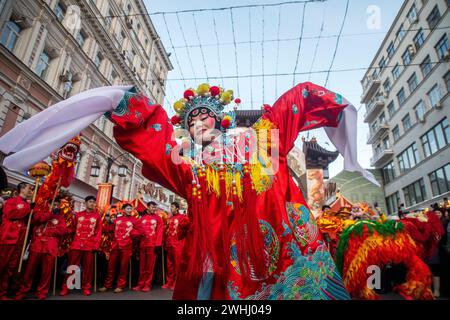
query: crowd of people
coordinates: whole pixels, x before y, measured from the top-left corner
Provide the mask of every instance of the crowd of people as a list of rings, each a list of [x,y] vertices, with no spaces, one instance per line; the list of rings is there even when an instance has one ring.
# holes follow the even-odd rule
[[[20,183],[15,194],[5,201],[0,201],[2,221],[0,227],[0,300],[16,299],[20,300],[28,298],[31,289],[35,287],[35,296],[38,300],[47,298],[52,279],[56,281],[57,271],[55,265],[60,254],[60,245],[63,238],[70,238],[69,252],[63,257],[64,275],[59,296],[66,296],[74,289],[81,289],[83,295],[88,296],[92,294],[97,269],[97,257],[105,258],[106,270],[104,280],[98,292],[102,293],[114,288],[114,293],[122,293],[129,279],[130,263],[133,253],[139,262],[139,273],[137,277],[137,285],[133,287],[134,291],[146,292],[151,291],[157,253],[166,252],[166,269],[163,289],[173,290],[177,275],[176,271],[185,234],[189,221],[185,214],[180,213],[180,205],[176,202],[171,203],[170,213],[165,222],[155,202],[149,202],[144,211],[138,213],[131,203],[124,203],[115,212],[109,211],[103,216],[97,209],[95,196],[85,197],[85,210],[71,214],[69,221],[62,214],[60,208],[60,200],[57,196],[46,210],[34,210],[35,205],[32,201],[33,186],[26,183]],[[102,239],[106,236],[111,240],[106,260],[101,245]],[[27,227],[29,219],[31,223],[29,243],[26,238]],[[77,277],[81,269],[81,288],[77,288]],[[23,260],[23,273],[20,269]]]
[[[446,197],[441,203],[434,203],[431,207],[413,211],[406,211],[403,204],[399,205],[397,212],[390,215],[385,215],[375,203],[372,207],[366,204],[356,204],[352,206],[340,208],[337,212],[332,212],[330,206],[322,206],[322,213],[318,220],[318,224],[326,239],[332,253],[336,256],[336,251],[344,231],[359,221],[371,221],[381,225],[387,221],[394,221],[402,224],[402,228],[415,243],[417,254],[423,262],[427,265],[432,276],[431,286],[434,299],[443,296],[450,296],[450,203]],[[394,285],[405,281],[406,267],[389,261],[383,268],[383,288],[379,291],[385,293],[390,291]]]

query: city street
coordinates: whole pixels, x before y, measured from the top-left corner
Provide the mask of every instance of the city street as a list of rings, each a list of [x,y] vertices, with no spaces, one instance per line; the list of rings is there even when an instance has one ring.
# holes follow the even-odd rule
[[[0,300],[149,300],[448,300],[450,293],[450,0],[229,0],[217,1],[191,0],[0,0]],[[83,296],[81,288],[87,294],[92,285],[104,292]],[[157,284],[149,293],[128,290],[128,283],[145,291]],[[50,295],[54,285],[63,295]],[[127,286],[121,294],[113,290]]]
[[[158,287],[154,287],[150,292],[137,292],[128,290],[128,288],[120,294],[116,294],[111,290],[107,292],[103,293],[94,293],[90,296],[83,296],[80,290],[76,290],[76,291],[64,297],[60,297],[59,295],[53,296],[50,294],[47,300],[171,300],[172,296],[172,291],[166,289],[162,289]]]

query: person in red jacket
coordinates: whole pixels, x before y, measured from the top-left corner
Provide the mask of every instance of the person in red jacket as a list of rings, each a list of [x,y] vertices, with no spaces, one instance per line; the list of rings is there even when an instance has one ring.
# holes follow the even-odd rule
[[[178,202],[172,202],[170,207],[171,215],[169,219],[168,226],[165,236],[164,244],[167,252],[167,275],[166,277],[167,283],[161,287],[167,289],[174,290],[174,287],[176,279],[178,266],[180,262],[180,258],[182,249],[184,244],[184,238],[182,241],[179,237],[180,225],[185,224],[186,216],[178,212],[180,207]]]
[[[34,275],[39,266],[41,271],[40,278],[36,291],[36,295],[39,300],[45,299],[47,295],[51,281],[55,262],[58,254],[58,250],[59,242],[62,236],[67,233],[66,223],[64,217],[59,214],[59,200],[57,199],[54,204],[54,209],[50,211],[50,203],[49,210],[36,212],[33,216],[34,229],[29,251],[30,253],[20,288],[16,296],[16,300],[21,300],[25,298],[32,286]]]
[[[92,281],[94,264],[94,252],[99,249],[101,241],[102,227],[101,217],[96,208],[96,198],[93,196],[89,196],[85,198],[85,211],[75,213],[73,219],[73,223],[72,225],[75,233],[68,256],[68,268],[74,265],[80,266],[80,261],[83,267],[81,283],[83,295],[88,296],[91,294]],[[69,288],[67,282],[70,274],[66,274],[63,283],[62,289],[60,292],[60,296],[66,296],[69,292]]]
[[[162,219],[157,213],[157,204],[152,201],[147,204],[148,208],[144,213],[138,223],[137,228],[141,236],[140,243],[140,253],[139,257],[140,261],[139,277],[137,286],[132,289],[135,291],[140,291],[147,292],[151,290],[151,283],[152,281],[156,257],[155,250],[157,247],[161,247],[164,227]]]
[[[11,277],[16,273],[21,256],[22,249],[25,239],[28,217],[34,204],[31,204],[27,201],[32,198],[33,188],[29,183],[20,182],[17,187],[19,195],[15,197],[8,199],[4,205],[2,223],[0,227],[0,300],[7,299],[6,295]]]
[[[139,235],[135,228],[137,223],[137,219],[131,215],[133,208],[129,203],[122,205],[123,215],[119,216],[113,220],[109,227],[113,232],[113,238],[111,248],[111,252],[105,281],[103,287],[98,290],[101,292],[105,292],[112,288],[113,282],[115,277],[117,265],[119,264],[119,271],[116,288],[113,293],[121,293],[126,284],[129,264],[132,254],[132,237]]]

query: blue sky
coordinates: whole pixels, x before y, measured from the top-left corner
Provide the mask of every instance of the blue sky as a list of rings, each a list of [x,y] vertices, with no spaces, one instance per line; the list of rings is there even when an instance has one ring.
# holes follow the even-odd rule
[[[153,15],[151,17],[167,51],[172,53],[170,58],[175,69],[169,73],[166,95],[165,107],[169,114],[174,114],[170,104],[182,97],[183,90],[188,87],[196,87],[199,83],[207,81],[206,76],[218,78],[209,80],[209,84],[219,84],[234,91],[242,100],[242,109],[260,108],[263,103],[273,104],[278,97],[293,86],[294,79],[292,72],[305,73],[329,70],[336,45],[337,35],[341,26],[345,10],[346,0],[329,0],[322,3],[308,3],[306,7],[300,53],[297,57],[302,27],[303,4],[287,4],[269,7],[237,8],[232,10],[232,17],[230,10],[214,11],[205,11],[175,14]],[[369,66],[391,24],[403,2],[402,0],[350,0],[347,17],[332,68],[334,70],[365,68]],[[267,1],[238,0],[216,1],[144,0],[149,13],[260,4],[280,3],[284,0]],[[362,69],[353,71],[339,72],[330,72],[326,88],[342,94],[359,109],[362,90],[360,81],[366,71]],[[365,110],[364,106],[359,110],[358,123],[358,159],[363,167],[369,168],[372,148],[366,144],[368,127],[363,121]],[[295,83],[310,81],[320,85],[325,85],[327,73],[315,73],[295,75]],[[380,9],[380,29],[368,29],[367,24],[370,15],[366,10],[374,4]],[[333,149],[322,128],[310,132],[309,137],[316,136],[321,144],[326,148]],[[343,160],[340,156],[330,167],[330,176],[334,176],[343,169]],[[290,75],[275,77],[269,75],[282,73]],[[187,78],[203,78],[198,80],[176,80]],[[236,75],[254,77],[227,78]],[[323,24],[322,38],[318,39]],[[270,41],[284,38],[286,41]],[[217,37],[214,28],[214,20],[216,25]],[[296,144],[301,145],[300,138]],[[186,44],[193,47],[185,48]],[[254,43],[249,44],[250,38]]]

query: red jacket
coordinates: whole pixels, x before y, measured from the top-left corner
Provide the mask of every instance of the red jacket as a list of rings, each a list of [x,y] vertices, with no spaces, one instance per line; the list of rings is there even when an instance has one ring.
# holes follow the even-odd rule
[[[114,222],[109,225],[110,230],[113,231],[113,235],[112,240],[111,249],[132,249],[132,243],[133,245],[132,238],[134,236],[138,236],[139,234],[135,227],[139,221],[135,218],[130,216],[120,216],[115,219]]]
[[[11,245],[21,243],[24,241],[28,220],[27,219],[30,212],[31,211],[29,203],[20,196],[16,196],[7,200],[4,205],[2,223],[0,227],[0,245]]]
[[[101,217],[97,211],[89,212],[85,211],[75,213],[73,220],[73,225],[75,229],[75,233],[73,241],[71,247],[72,250],[81,250],[85,251],[98,250],[100,246],[101,240],[102,228]]]
[[[44,253],[48,253],[56,257],[58,253],[58,248],[60,239],[63,235],[67,233],[67,229],[65,220],[63,216],[59,215],[55,215],[49,211],[44,212],[37,212],[33,217],[33,221],[35,225],[33,232],[33,236],[31,240],[30,248],[30,252]]]
[[[137,228],[139,232],[142,237],[140,241],[140,248],[145,248],[150,247],[161,246],[164,227],[162,218],[157,214],[144,214],[138,222]]]
[[[172,215],[169,219],[168,226],[165,237],[165,246],[168,247],[177,247],[182,245],[183,241],[179,239],[180,225],[181,225],[185,224],[187,219],[188,219],[185,215],[181,214],[175,214],[177,215]]]

